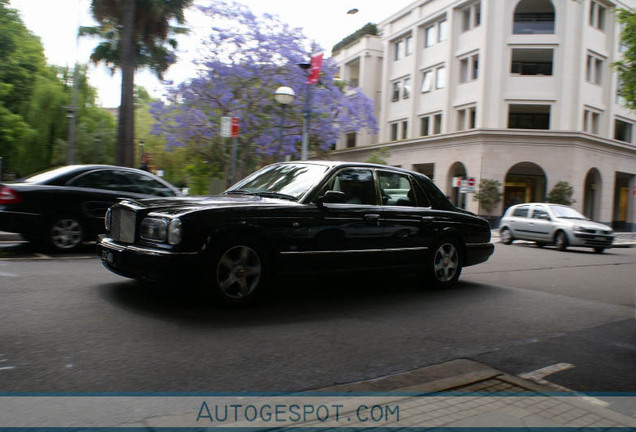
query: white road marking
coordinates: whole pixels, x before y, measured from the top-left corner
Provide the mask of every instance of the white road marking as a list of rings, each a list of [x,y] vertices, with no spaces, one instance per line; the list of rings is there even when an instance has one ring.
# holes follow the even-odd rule
[[[0,371],[4,370],[8,370],[15,369],[15,366],[9,366],[7,367],[0,367]]]
[[[548,381],[544,379],[546,377],[555,373],[574,368],[574,365],[567,363],[559,363],[542,368],[529,372],[520,374],[519,377],[530,380],[538,384],[548,386],[557,391],[570,393],[574,393],[575,395],[579,395],[579,393],[570,389]],[[580,398],[592,404],[603,407],[607,407],[611,404],[594,397],[584,395],[580,395]]]
[[[10,273],[2,272],[0,271],[0,276],[5,277],[19,277],[17,276],[19,275]]]

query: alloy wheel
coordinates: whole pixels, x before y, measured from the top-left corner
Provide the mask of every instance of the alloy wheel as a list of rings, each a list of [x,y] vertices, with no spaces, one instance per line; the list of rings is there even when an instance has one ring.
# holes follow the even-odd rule
[[[77,247],[83,241],[83,230],[81,225],[77,220],[70,218],[65,219],[61,219],[57,221],[51,226],[50,233],[50,240],[52,245],[59,250],[69,250]]]
[[[443,243],[438,248],[435,253],[433,261],[433,269],[435,277],[438,281],[446,283],[452,281],[455,277],[460,267],[459,258],[459,252],[453,243]]]
[[[262,276],[262,265],[258,253],[253,249],[246,245],[237,245],[227,249],[222,255],[218,262],[216,276],[217,285],[221,293],[229,299],[238,300],[244,299],[250,296],[258,286]]]

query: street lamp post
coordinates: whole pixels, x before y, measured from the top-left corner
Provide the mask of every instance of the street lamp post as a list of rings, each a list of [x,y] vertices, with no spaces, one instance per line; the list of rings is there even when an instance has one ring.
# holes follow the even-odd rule
[[[308,83],[306,83],[305,88],[305,100],[303,114],[304,117],[302,133],[301,160],[307,160],[308,156],[309,136],[309,124],[311,113],[311,85]],[[311,67],[311,63],[299,63],[298,66],[302,69],[307,72]]]
[[[284,133],[283,135],[284,127],[286,110],[288,106],[292,103],[295,97],[295,93],[293,89],[289,87],[285,86],[280,86],[276,91],[274,96],[276,101],[281,105],[282,109],[279,132],[279,141],[278,158],[280,158],[280,153],[283,147],[284,143]]]

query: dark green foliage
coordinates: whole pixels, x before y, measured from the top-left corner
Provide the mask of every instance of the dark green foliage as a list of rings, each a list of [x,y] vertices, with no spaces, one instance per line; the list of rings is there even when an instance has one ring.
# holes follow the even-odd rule
[[[376,24],[371,23],[367,23],[367,24],[352,34],[346,37],[335,45],[332,49],[332,55],[334,55],[339,51],[348,45],[354,42],[362,37],[366,35],[380,35]]]
[[[501,201],[502,193],[500,189],[501,185],[499,181],[491,179],[481,179],[478,191],[473,196],[473,201],[478,201],[480,205],[486,212],[490,213],[494,206]]]
[[[572,186],[569,182],[564,181],[560,181],[551,190],[546,198],[547,202],[556,204],[569,205],[573,204],[575,201],[572,197],[574,190]]]

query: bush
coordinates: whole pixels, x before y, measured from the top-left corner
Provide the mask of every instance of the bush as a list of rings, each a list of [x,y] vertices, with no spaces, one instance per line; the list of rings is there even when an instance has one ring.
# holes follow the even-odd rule
[[[501,185],[499,181],[491,179],[481,179],[479,186],[479,190],[473,195],[473,200],[478,201],[480,205],[486,212],[490,213],[497,203],[500,202],[503,194],[500,189]]]
[[[559,181],[553,188],[549,193],[547,197],[547,202],[556,204],[569,205],[573,204],[575,201],[572,197],[574,191],[572,186],[568,182],[564,181]]]

